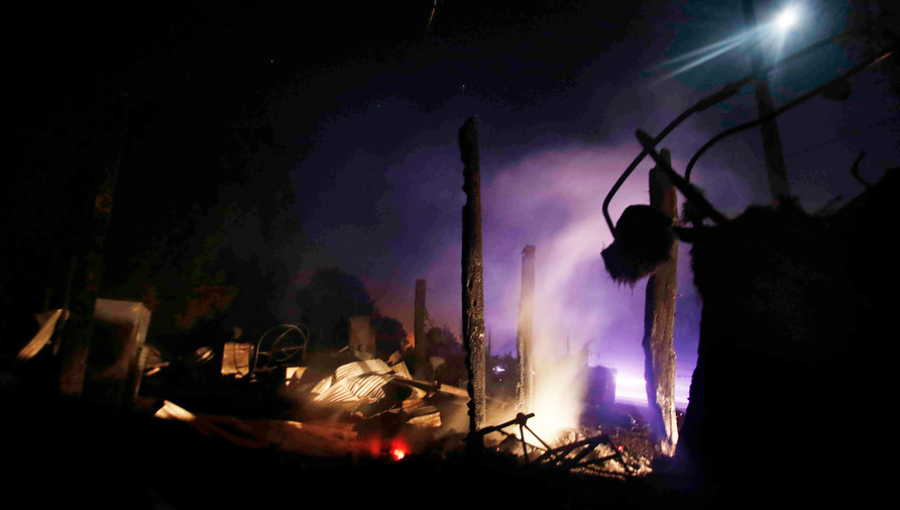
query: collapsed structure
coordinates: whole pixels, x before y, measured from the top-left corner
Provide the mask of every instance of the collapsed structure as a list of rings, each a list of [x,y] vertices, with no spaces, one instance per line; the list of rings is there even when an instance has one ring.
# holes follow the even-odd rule
[[[799,500],[824,499],[873,483],[879,476],[866,470],[841,466],[835,447],[842,429],[851,423],[854,409],[875,409],[886,396],[889,360],[868,348],[888,331],[890,301],[886,294],[894,287],[896,276],[874,277],[872,268],[889,267],[890,250],[884,228],[899,220],[891,201],[900,191],[900,171],[892,168],[875,185],[837,211],[810,215],[790,200],[773,207],[753,206],[736,218],[708,227],[701,216],[694,216],[694,228],[669,227],[667,231],[692,244],[694,282],[703,300],[698,363],[691,382],[690,397],[674,465],[678,487],[714,502],[739,494],[753,499],[780,492]],[[858,465],[875,464],[879,451],[852,451]],[[610,261],[621,260],[621,252],[606,260],[611,273],[622,275]],[[748,492],[749,487],[766,486],[764,491]],[[631,263],[627,267],[646,267],[646,262]],[[696,193],[688,188],[689,202]]]

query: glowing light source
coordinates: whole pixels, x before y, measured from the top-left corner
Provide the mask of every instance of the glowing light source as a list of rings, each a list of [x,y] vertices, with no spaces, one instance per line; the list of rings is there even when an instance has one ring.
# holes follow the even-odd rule
[[[405,458],[409,454],[410,449],[406,442],[398,438],[394,438],[391,442],[390,448],[387,454],[395,461],[399,461]]]
[[[403,459],[406,455],[406,451],[400,448],[394,448],[391,452],[391,456],[394,460],[398,461]]]
[[[646,383],[643,377],[621,372],[616,375],[616,401],[631,401],[646,402],[647,397],[646,390]]]
[[[789,6],[782,11],[774,20],[775,26],[782,31],[786,31],[799,22],[799,10],[793,6]]]

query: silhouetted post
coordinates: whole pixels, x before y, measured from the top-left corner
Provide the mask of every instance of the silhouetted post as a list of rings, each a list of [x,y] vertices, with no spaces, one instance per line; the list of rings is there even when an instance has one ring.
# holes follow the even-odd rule
[[[674,397],[674,388],[676,361],[674,349],[674,328],[676,293],[677,250],[678,244],[677,238],[671,248],[669,261],[662,265],[656,273],[649,278],[646,290],[645,329],[642,345],[645,353],[645,379],[648,402],[651,409],[652,423],[656,444],[664,455],[673,456],[678,439]],[[677,218],[676,188],[658,167],[650,170],[650,205],[673,218]],[[666,162],[670,162],[670,152],[666,148],[659,153]]]
[[[534,300],[535,274],[535,247],[527,244],[522,253],[522,284],[518,320],[517,341],[519,368],[519,380],[517,386],[517,411],[524,413],[532,410],[533,402],[533,377],[532,344]]]
[[[415,286],[414,332],[416,365],[415,366],[415,374],[418,379],[426,379],[431,377],[426,367],[429,361],[427,354],[427,341],[425,331],[426,299],[426,281],[423,279],[417,279]]]
[[[482,250],[480,187],[480,177],[477,122],[474,117],[469,117],[458,132],[458,138],[464,170],[464,189],[467,199],[463,212],[462,270],[462,302],[463,340],[466,351],[465,359],[468,375],[467,389],[470,399],[468,406],[470,434],[470,441],[475,439],[475,432],[483,426],[485,421],[485,365]]]
[[[487,339],[485,351],[486,367],[486,371],[490,371],[492,368],[492,337],[491,330],[487,330]]]
[[[791,195],[786,173],[786,168],[781,141],[776,119],[772,118],[761,125],[764,152],[770,191],[775,202],[781,202],[788,199]],[[751,50],[751,67],[755,83],[755,90],[759,114],[760,117],[766,116],[775,109],[773,100],[771,96],[766,74],[763,70],[763,57],[759,48]],[[753,0],[742,0],[745,22],[751,30],[755,30],[757,26]]]
[[[124,148],[129,109],[129,98],[124,94],[118,98],[118,123],[114,138],[115,153],[110,158],[111,164],[103,169],[97,194],[94,199],[92,220],[88,229],[89,235],[84,257],[81,264],[74,265],[80,273],[80,278],[76,278],[76,290],[71,308],[71,317],[63,326],[59,354],[60,375],[59,380],[59,390],[62,395],[79,396],[83,393],[89,352],[91,347],[94,324],[95,304],[100,292],[103,267],[103,255],[108,227],[110,221],[116,184]]]

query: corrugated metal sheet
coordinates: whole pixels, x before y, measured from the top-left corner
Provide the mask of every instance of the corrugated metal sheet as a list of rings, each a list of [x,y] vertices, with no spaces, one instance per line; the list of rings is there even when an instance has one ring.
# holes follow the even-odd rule
[[[314,399],[315,401],[332,403],[351,402],[363,400],[379,400],[385,397],[383,388],[389,381],[398,376],[386,363],[378,359],[373,359],[343,365],[336,370],[333,376],[322,381],[313,388],[312,392],[317,395]]]

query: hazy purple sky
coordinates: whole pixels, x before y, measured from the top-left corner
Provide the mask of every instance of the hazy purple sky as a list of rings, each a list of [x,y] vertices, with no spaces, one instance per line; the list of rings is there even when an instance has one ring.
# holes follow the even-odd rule
[[[293,261],[297,275],[321,265],[335,265],[362,277],[377,305],[411,329],[414,282],[420,277],[428,281],[428,308],[433,323],[460,329],[462,171],[455,134],[467,116],[478,115],[481,151],[486,325],[497,352],[513,350],[523,246],[536,245],[537,277],[536,335],[576,350],[590,342],[591,361],[639,375],[643,361],[641,348],[644,282],[633,288],[616,286],[605,273],[599,251],[612,241],[601,215],[601,204],[609,188],[639,150],[633,134],[638,127],[654,134],[689,105],[727,82],[748,75],[746,48],[741,46],[669,79],[664,77],[688,61],[666,62],[743,30],[740,1],[639,2],[612,9],[584,4],[541,20],[501,21],[480,31],[435,35],[384,60],[357,59],[301,80],[302,87],[275,109],[280,134],[290,144],[292,122],[310,100],[335,105],[316,125],[313,153],[295,166],[302,229],[315,244]],[[843,104],[817,99],[779,119],[791,183],[802,204],[813,210],[841,193],[846,199],[860,191],[847,172],[860,149],[869,152],[863,168],[876,177],[881,168],[898,165],[898,102],[869,73],[854,82],[856,93]],[[752,130],[719,144],[700,161],[694,179],[726,214],[735,215],[752,203],[768,203],[759,132]],[[682,169],[694,151],[717,131],[756,118],[751,87],[736,98],[689,121],[667,139],[676,169]],[[772,74],[775,101],[783,104],[853,64],[839,48],[829,48],[811,58],[797,71]],[[689,277],[687,250],[682,246],[676,338],[680,378],[688,378],[695,359],[700,303]],[[801,7],[811,13],[786,41],[785,54],[842,30],[847,12],[841,2],[807,2]],[[646,162],[619,192],[611,207],[614,220],[629,203],[647,203]],[[771,2],[759,2],[758,15],[764,21]]]
[[[590,362],[619,368],[620,375],[641,376],[644,282],[630,288],[613,284],[599,254],[613,240],[600,212],[606,192],[639,151],[635,130],[657,133],[691,104],[751,72],[740,0],[633,0],[626,2],[539,0],[441,0],[429,31],[426,25],[434,0],[372,3],[306,3],[287,0],[185,0],[177,2],[96,2],[58,5],[18,4],[11,9],[10,93],[4,95],[14,133],[4,204],[11,205],[11,242],[16,265],[0,264],[2,283],[32,289],[30,300],[0,299],[5,315],[27,317],[46,300],[44,290],[66,282],[69,253],[85,249],[79,230],[105,165],[122,155],[103,281],[112,296],[139,299],[147,284],[167,289],[170,311],[156,311],[156,325],[163,325],[185,294],[198,285],[230,285],[243,288],[234,306],[222,313],[250,330],[266,321],[296,319],[294,293],[318,266],[336,266],[362,279],[377,307],[412,331],[415,280],[426,279],[431,323],[459,332],[461,320],[461,212],[465,199],[456,133],[467,117],[477,116],[480,129],[486,325],[496,353],[514,350],[523,247],[536,246],[536,337],[553,353],[589,348]],[[858,74],[846,102],[814,99],[778,119],[792,192],[812,211],[841,195],[838,205],[862,191],[848,171],[860,151],[868,152],[861,168],[867,178],[876,179],[884,168],[900,165],[900,106],[895,63],[892,90],[883,70]],[[759,37],[768,62],[849,28],[895,28],[900,21],[882,16],[894,0],[755,0],[758,18],[764,25],[787,3],[801,8],[800,24],[783,39],[770,32]],[[733,217],[752,204],[769,203],[759,131],[751,129],[717,144],[699,161],[692,178],[723,213]],[[718,132],[758,117],[751,86],[732,99],[690,119],[664,141],[680,171],[698,148]],[[860,59],[859,45],[829,46],[770,76],[775,103],[784,104],[844,71]],[[700,303],[690,278],[688,246],[681,247],[676,333],[679,388],[685,393],[696,356]],[[648,202],[646,160],[611,202],[614,220],[630,204]],[[126,110],[128,129],[115,127]],[[293,189],[296,200],[290,206],[285,189]]]
[[[692,60],[675,59],[744,31],[740,0],[645,1],[611,7],[592,2],[558,3],[561,7],[536,17],[516,17],[500,8],[486,13],[497,18],[434,33],[389,55],[357,56],[297,77],[297,87],[271,105],[276,135],[284,144],[312,144],[313,152],[296,163],[297,213],[306,241],[286,242],[283,254],[299,284],[316,266],[335,265],[362,278],[377,306],[412,329],[414,283],[419,277],[428,281],[428,307],[432,323],[460,331],[462,167],[455,135],[467,116],[479,117],[481,155],[486,324],[496,353],[514,350],[522,248],[536,245],[537,280],[536,335],[561,349],[590,347],[591,361],[634,375],[642,374],[641,338],[645,281],[632,288],[616,286],[605,272],[599,252],[613,240],[602,218],[601,205],[609,188],[640,150],[633,133],[638,127],[654,135],[692,103],[750,72],[745,44],[673,77],[667,75]],[[857,77],[853,94],[845,103],[815,99],[779,119],[792,190],[811,211],[839,195],[849,198],[861,191],[847,171],[860,150],[867,151],[863,172],[875,179],[883,168],[898,165],[898,102],[872,72]],[[751,130],[718,144],[699,162],[693,179],[720,210],[733,217],[750,204],[769,202],[759,131]],[[665,141],[679,171],[704,142],[722,130],[757,117],[751,87],[735,98],[688,121]],[[852,66],[854,55],[832,46],[817,53],[792,70],[771,74],[775,103],[782,104]],[[688,247],[681,246],[676,343],[681,391],[685,392],[696,355],[700,303],[690,279]],[[849,11],[845,1],[796,2],[806,13],[780,49],[785,54],[844,30]],[[651,163],[645,162],[616,196],[610,211],[615,220],[627,205],[648,202],[646,178]],[[314,134],[299,136],[296,122],[324,108],[328,113],[316,119]],[[780,2],[758,0],[757,13],[763,23]],[[776,44],[765,38],[768,58],[775,58]]]

